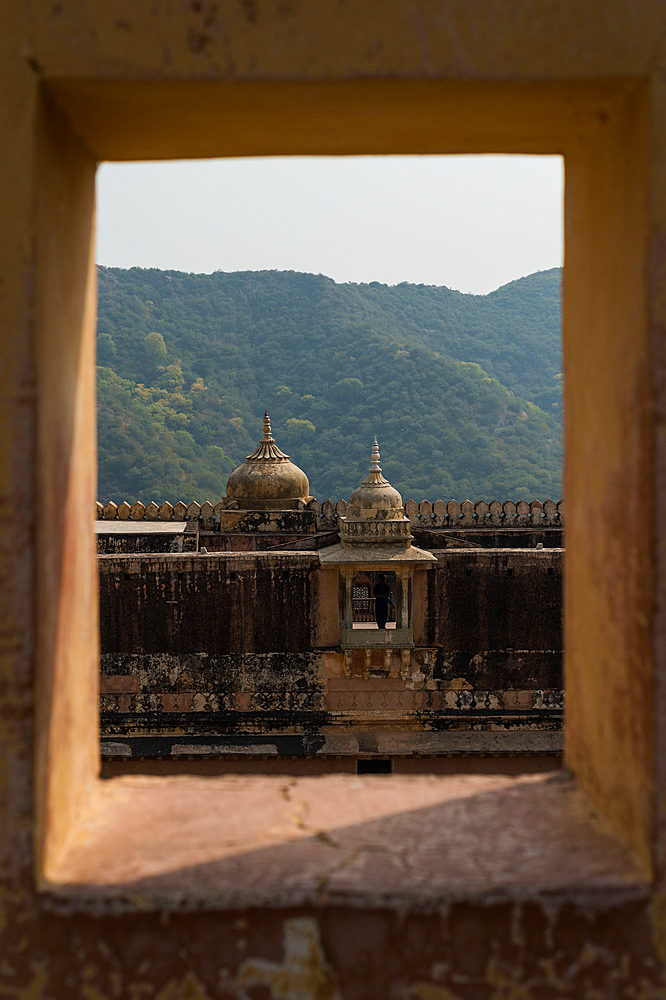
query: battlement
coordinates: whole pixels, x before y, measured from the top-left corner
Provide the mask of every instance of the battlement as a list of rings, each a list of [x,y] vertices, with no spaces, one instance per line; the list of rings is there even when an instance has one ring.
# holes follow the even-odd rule
[[[404,505],[404,513],[413,526],[427,529],[518,528],[562,528],[564,524],[564,500],[530,501],[477,501],[437,500],[433,503],[425,499],[418,503],[410,499]],[[187,505],[181,501],[173,505],[166,500],[159,506],[153,501],[146,505],[138,501],[130,505],[126,500],[118,505],[111,501],[105,504],[97,502],[95,506],[96,520],[125,521],[177,521],[198,520],[203,531],[228,530],[220,521],[233,515],[245,521],[249,512],[230,510],[226,502],[221,500],[214,505],[207,500],[202,504],[194,502]],[[348,504],[344,499],[338,501],[313,499],[302,507],[302,513],[308,512],[315,515],[315,531],[329,531],[338,527],[338,519],[346,515]],[[273,530],[284,512],[293,518],[300,512],[261,511],[261,520]]]

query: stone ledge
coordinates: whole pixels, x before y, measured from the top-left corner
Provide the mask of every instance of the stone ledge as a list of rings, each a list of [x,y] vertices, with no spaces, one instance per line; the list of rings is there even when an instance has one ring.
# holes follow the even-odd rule
[[[276,733],[261,734],[245,733],[215,735],[181,734],[142,736],[118,734],[101,738],[100,753],[106,758],[150,757],[168,759],[182,755],[194,755],[204,757],[274,755],[284,757],[345,757],[356,758],[360,755],[388,756],[461,755],[562,755],[565,735],[561,729],[473,730],[432,732],[360,729],[352,732],[326,725],[317,732],[283,735]]]
[[[126,910],[299,906],[404,907],[432,911],[456,900],[577,899],[594,908],[646,896],[647,879],[572,779],[560,771],[552,774],[361,777],[333,775],[299,778],[227,776],[221,778],[125,776],[98,783],[90,809],[44,889],[58,909]]]

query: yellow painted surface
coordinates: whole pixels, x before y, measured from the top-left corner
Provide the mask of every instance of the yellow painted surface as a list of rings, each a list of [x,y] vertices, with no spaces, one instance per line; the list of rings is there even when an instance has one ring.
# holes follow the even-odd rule
[[[68,78],[50,81],[49,90],[69,115],[72,125],[99,159],[119,160],[257,155],[346,155],[350,154],[504,152],[537,153],[565,153],[577,139],[637,87],[637,81],[618,78],[585,81],[381,80],[366,79],[302,80],[84,80]]]
[[[36,753],[40,829],[47,835],[48,853],[45,864],[60,853],[71,828],[89,801],[97,765],[96,724],[98,641],[96,546],[90,514],[96,489],[95,388],[91,378],[95,354],[96,303],[94,268],[94,162],[59,110],[46,103],[41,107],[38,122],[39,163],[36,261],[39,275],[36,317],[36,363],[39,406],[37,421],[37,486],[41,509],[36,527],[37,617],[37,667],[40,693]]]
[[[159,75],[147,70],[155,38],[146,30],[126,44],[126,58],[136,51],[135,80],[128,69],[90,75],[72,53],[92,8],[83,5],[78,26],[70,29],[47,87],[84,146],[99,158],[134,158],[232,154],[490,151],[563,152],[567,158],[567,264],[564,279],[567,397],[567,492],[571,522],[568,591],[569,763],[648,865],[652,853],[650,725],[643,722],[651,694],[649,587],[651,560],[646,530],[650,520],[649,334],[647,297],[646,162],[639,152],[646,142],[647,87],[635,78],[597,76],[577,70],[586,79],[571,81],[554,72],[550,79],[526,82],[527,68],[509,80],[488,80],[488,67],[478,79],[414,80],[344,79],[345,73],[312,82],[312,74],[258,81],[256,73],[214,74],[207,80],[188,70],[191,53]],[[618,504],[638,503],[632,538],[610,523],[587,535],[577,527],[576,504],[614,495]],[[50,66],[55,50],[43,35],[32,59]],[[83,258],[79,266],[79,306],[63,297],[57,307],[83,311]],[[314,628],[330,641],[331,622],[320,620]],[[79,246],[87,228],[82,216],[81,228],[68,230]],[[66,710],[77,718],[81,687],[76,683],[76,701]],[[57,23],[45,15],[53,39],[60,37]],[[87,760],[91,759],[92,726],[86,728]],[[47,410],[41,426],[50,430],[54,416]],[[628,619],[618,612],[618,606],[638,609]],[[54,663],[69,662],[68,655],[54,651]],[[245,47],[251,26],[238,27]],[[93,588],[76,606],[95,601]],[[618,591],[618,566],[625,571]],[[77,186],[81,213],[87,210]],[[637,668],[646,676],[637,687]],[[574,396],[580,386],[582,410]],[[82,478],[87,463],[80,452]]]
[[[651,70],[663,33],[663,8],[650,0],[589,0],[564,6],[546,0],[535,7],[533,0],[417,0],[365,0],[361,5],[332,0],[292,0],[288,4],[263,0],[234,4],[164,2],[158,4],[111,0],[100,6],[97,0],[55,3],[50,0],[36,0],[25,46],[47,77],[120,78],[289,79],[372,77],[474,79],[552,79],[645,74]]]
[[[644,86],[598,126],[567,160],[566,258],[563,287],[566,439],[565,489],[567,512],[565,571],[566,761],[640,854],[644,863],[650,863],[654,777],[652,705],[654,682],[651,639],[654,561],[651,548],[654,502],[652,481],[654,411],[648,290],[649,268],[649,88]],[[585,511],[607,502],[618,515],[593,526]]]
[[[549,0],[369,0],[365,3],[251,0],[236,4],[77,0],[6,0],[0,37],[0,346],[0,581],[3,601],[0,634],[1,845],[15,888],[1,900],[11,928],[36,911],[24,831],[37,827],[37,861],[53,874],[69,841],[85,839],[79,818],[94,804],[96,781],[96,601],[91,524],[95,470],[93,370],[94,297],[91,265],[94,160],[291,153],[494,152],[561,152],[567,157],[566,254],[564,285],[566,416],[567,576],[566,580],[567,762],[602,812],[647,867],[663,858],[663,774],[666,547],[662,512],[666,504],[663,355],[666,326],[666,102],[664,94],[666,11],[649,0],[588,0],[571,5]],[[8,987],[11,996],[66,995],[47,983],[49,969],[28,958],[22,984]],[[131,996],[139,980],[130,973],[113,994]],[[29,957],[43,946],[39,928],[22,948]],[[587,518],[587,509],[615,509],[613,519]],[[179,990],[181,994],[198,992],[203,971]],[[13,516],[18,506],[34,511],[34,525]],[[29,761],[34,758],[35,809],[31,811]],[[186,982],[186,969],[155,985]],[[95,974],[86,987],[91,997],[102,979]],[[38,710],[33,718],[33,684],[36,680]]]
[[[307,916],[286,921],[284,935],[284,957],[281,963],[250,959],[242,963],[234,984],[241,988],[260,986],[268,987],[274,1000],[292,1000],[300,996],[311,997],[315,1000],[342,1000],[335,981],[335,973],[326,960],[322,947],[316,922]]]

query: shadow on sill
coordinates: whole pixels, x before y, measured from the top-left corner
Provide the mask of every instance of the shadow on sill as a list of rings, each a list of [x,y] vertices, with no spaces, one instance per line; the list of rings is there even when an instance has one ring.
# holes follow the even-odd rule
[[[648,893],[646,878],[566,771],[547,774],[438,776],[432,775],[281,777],[234,775],[207,778],[183,775],[171,777],[127,776],[98,782],[98,798],[45,890],[59,909],[127,910],[161,908],[190,909],[265,906],[352,906],[433,910],[457,899],[482,901],[573,895],[592,906],[624,901]]]

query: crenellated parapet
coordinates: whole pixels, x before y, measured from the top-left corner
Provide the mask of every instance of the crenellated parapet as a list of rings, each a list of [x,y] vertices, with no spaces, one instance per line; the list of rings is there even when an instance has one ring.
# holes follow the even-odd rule
[[[460,503],[453,499],[447,503],[438,499],[433,505],[425,499],[418,504],[411,500],[405,503],[405,513],[413,525],[425,528],[461,528],[562,527],[564,523],[564,501],[555,502],[549,499],[544,502],[534,500],[529,503],[523,500],[516,502],[508,500],[503,503],[495,500],[488,503],[482,499],[473,504],[469,499]]]
[[[564,527],[564,501],[507,501],[501,503],[495,499],[489,503],[483,500],[477,502],[450,500],[446,502],[440,499],[433,502],[424,499],[419,503],[409,499],[404,506],[404,513],[413,526],[423,529],[530,528]],[[188,505],[180,501],[174,505],[165,500],[159,507],[154,501],[144,505],[140,500],[130,505],[126,500],[118,505],[111,501],[104,504],[97,502],[95,506],[95,520],[126,521],[184,521],[197,519],[203,531],[219,530],[222,511],[228,510],[228,504],[220,500],[214,505],[206,500],[202,505],[194,501]],[[301,508],[316,514],[317,531],[336,530],[340,517],[346,517],[348,504],[344,499],[338,501],[313,499]]]
[[[112,500],[103,505],[98,501],[95,505],[95,520],[146,521],[182,521],[198,519],[203,530],[214,530],[219,523],[221,511],[225,509],[225,504],[220,500],[214,507],[208,500],[201,504],[193,502],[188,505],[181,501],[173,505],[166,500],[159,506],[153,501],[146,505],[139,501],[131,505],[126,500],[117,506]]]

